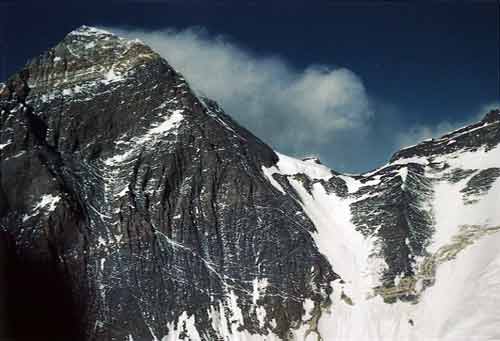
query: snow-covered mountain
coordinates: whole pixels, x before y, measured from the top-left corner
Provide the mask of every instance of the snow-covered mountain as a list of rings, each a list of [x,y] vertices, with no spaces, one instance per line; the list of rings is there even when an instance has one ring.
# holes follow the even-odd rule
[[[314,159],[299,160],[277,153],[231,119],[214,101],[198,96],[179,73],[142,42],[125,40],[105,31],[84,26],[68,34],[59,44],[31,61],[0,87],[0,251],[5,262],[0,268],[5,275],[3,334],[18,340],[186,340],[500,340],[500,136],[500,110],[489,112],[481,122],[397,152],[386,165],[368,173],[355,175],[337,173]]]

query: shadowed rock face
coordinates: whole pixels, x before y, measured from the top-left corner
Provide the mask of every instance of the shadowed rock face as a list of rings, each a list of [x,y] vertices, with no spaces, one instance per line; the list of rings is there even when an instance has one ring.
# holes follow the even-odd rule
[[[28,254],[19,254],[20,250],[15,247],[15,241],[7,234],[1,232],[2,262],[1,272],[3,284],[2,288],[2,324],[1,335],[8,339],[24,341],[33,340],[84,340],[81,325],[81,307],[76,306],[73,295],[71,282],[59,264],[49,259],[34,258]]]
[[[196,97],[183,78],[143,43],[121,39],[104,31],[83,27],[67,35],[61,43],[30,62],[23,71],[9,79],[1,94],[0,224],[9,241],[8,283],[22,283],[9,298],[28,304],[35,297],[40,306],[52,306],[55,310],[32,311],[36,315],[44,315],[49,320],[36,322],[45,325],[58,318],[55,312],[68,312],[68,328],[84,340],[128,339],[129,334],[140,340],[167,335],[172,323],[184,312],[196,316],[197,326],[210,340],[219,337],[209,318],[209,312],[217,310],[230,327],[233,323],[223,313],[230,297],[241,309],[241,325],[251,333],[269,329],[285,338],[291,326],[300,325],[304,299],[311,299],[319,304],[327,302],[331,281],[337,277],[309,235],[315,228],[305,215],[295,216],[301,209],[296,201],[279,193],[263,176],[261,167],[274,164],[278,158],[271,149],[224,114],[214,102]],[[19,327],[21,312],[16,310],[9,322],[16,337],[22,340],[25,335]],[[42,339],[73,339],[43,328],[38,329]],[[259,298],[253,294],[259,279],[267,283]],[[266,319],[258,322],[256,308],[265,309]],[[70,328],[77,319],[79,328]]]
[[[272,333],[283,340],[294,339],[295,332],[302,329],[302,335],[320,336],[319,321],[324,311],[335,317],[331,294],[334,287],[342,292],[333,293],[350,307],[358,304],[343,290],[349,286],[324,257],[330,245],[318,251],[317,216],[310,211],[318,193],[347,204],[338,215],[348,215],[353,229],[374,242],[369,258],[381,258],[384,269],[368,269],[380,276],[379,285],[372,290],[387,302],[417,301],[416,280],[422,278],[430,283],[441,254],[429,255],[426,249],[435,231],[432,203],[435,183],[468,181],[460,195],[471,205],[488,192],[500,174],[500,165],[480,170],[448,164],[456,153],[492,150],[500,141],[500,111],[492,111],[481,122],[433,140],[397,152],[387,165],[367,174],[348,176],[326,169],[318,160],[306,159],[291,173],[277,166],[282,160],[274,151],[226,115],[216,102],[197,96],[182,77],[165,60],[141,42],[124,40],[107,32],[84,26],[66,36],[59,44],[28,63],[25,68],[0,87],[0,275],[1,333],[15,340],[159,340],[168,335],[171,339],[228,340],[228,335],[241,332],[261,338]],[[421,272],[415,267],[418,259],[428,259],[430,270]],[[337,212],[320,228],[333,229]],[[474,238],[484,235],[480,227],[474,226]]]

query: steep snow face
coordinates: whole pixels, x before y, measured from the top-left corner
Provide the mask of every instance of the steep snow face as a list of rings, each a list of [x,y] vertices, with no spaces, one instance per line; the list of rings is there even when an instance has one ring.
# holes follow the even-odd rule
[[[323,165],[295,159],[279,153],[279,160],[275,167],[267,168],[263,167],[264,173],[274,187],[283,192],[283,188],[272,175],[277,174],[287,176],[289,185],[298,195],[297,199],[303,207],[304,211],[313,222],[317,230],[313,236],[321,252],[325,254],[335,270],[343,280],[349,283],[348,289],[351,295],[361,298],[363,291],[362,285],[367,284],[361,279],[367,275],[369,256],[373,248],[373,241],[363,236],[356,228],[351,220],[350,205],[354,199],[343,197],[325,188],[324,183],[318,180],[328,180],[334,176],[331,170]],[[351,189],[361,187],[361,182],[348,176],[341,176],[342,180],[349,184]],[[299,175],[305,176],[309,180],[317,180],[309,186],[305,185]],[[376,286],[370,285],[369,288]]]
[[[449,161],[442,160],[452,166],[451,171],[469,170],[470,175],[455,182],[451,182],[437,177],[434,189],[435,193],[433,204],[435,209],[436,231],[432,239],[432,243],[429,248],[434,251],[446,242],[453,236],[459,234],[461,225],[495,226],[500,225],[500,209],[498,209],[498,203],[500,199],[500,182],[498,181],[500,173],[500,148],[496,147],[486,153],[483,149],[476,152],[467,152],[460,156],[455,153]],[[475,180],[480,183],[474,184]]]
[[[500,114],[495,119],[468,127],[435,140],[403,150],[405,157],[394,157],[390,163],[380,169],[358,176],[336,175],[327,171],[318,173],[319,166],[280,155],[280,161],[273,167],[263,169],[265,175],[273,186],[294,195],[318,230],[312,234],[321,252],[326,256],[341,279],[333,282],[332,305],[323,311],[318,322],[317,332],[325,340],[485,340],[500,339],[500,304],[500,211],[497,206],[500,199],[500,151],[498,138]],[[397,257],[408,257],[411,271],[388,278],[392,264],[386,262],[388,253],[380,248],[388,240],[377,220],[361,219],[358,210],[364,206],[359,204],[369,197],[376,198],[371,204],[383,203],[385,185],[392,181],[390,196],[399,200],[407,200],[407,206],[417,206],[417,211],[408,210],[405,223],[399,222],[393,225],[394,229],[409,227],[402,246],[410,247],[407,255],[402,252]],[[423,247],[422,251],[412,248],[412,229],[422,233],[429,231],[420,243]],[[344,181],[345,188],[330,185]],[[377,208],[371,208],[371,214],[378,216]],[[414,186],[416,180],[426,186]],[[418,220],[419,215],[425,215],[429,218]],[[382,223],[391,224],[391,220],[383,219]],[[405,210],[403,202],[400,209]]]

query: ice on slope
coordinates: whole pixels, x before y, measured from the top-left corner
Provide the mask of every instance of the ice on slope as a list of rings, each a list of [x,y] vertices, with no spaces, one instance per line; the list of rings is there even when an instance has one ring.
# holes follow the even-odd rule
[[[104,77],[101,82],[105,84],[109,84],[122,81],[125,79],[124,75],[123,75],[120,73],[115,71],[114,68],[110,68],[104,75]]]
[[[47,194],[42,196],[40,200],[35,207],[34,210],[43,209],[44,209],[50,212],[55,210],[57,205],[57,204],[61,199],[58,195]]]
[[[417,304],[400,302],[388,304],[379,296],[368,298],[367,294],[377,281],[377,275],[384,266],[383,262],[370,257],[374,244],[355,230],[351,220],[350,204],[351,200],[328,194],[320,183],[314,184],[310,194],[303,186],[301,182],[289,177],[289,182],[298,194],[305,212],[313,222],[317,230],[313,235],[320,251],[328,258],[333,268],[344,280],[346,284],[334,283],[331,311],[324,311],[318,325],[323,340],[387,341],[392,340],[466,341],[500,340],[500,232],[488,234],[463,246],[454,257],[436,265],[434,284],[423,291]],[[500,201],[500,178],[496,180],[486,195],[481,196],[478,202],[465,205],[461,191],[470,177],[454,184],[441,178],[443,173],[436,174],[432,204],[436,230],[428,250],[431,255],[453,244],[460,236],[460,226],[466,224],[477,225],[479,229],[500,226],[500,211],[497,206]],[[459,151],[435,157],[433,161],[449,164],[449,169],[483,169],[500,166],[500,147],[487,151],[483,147],[473,152]],[[280,155],[277,166],[262,169],[272,185],[284,193],[283,188],[273,179],[272,174],[292,175],[302,173],[314,178],[326,179],[331,176],[325,169],[319,173],[316,165]],[[414,157],[410,159],[399,159],[391,164],[419,163],[425,166],[430,163],[426,157]],[[345,175],[340,177],[346,181],[350,192],[354,192],[362,185],[358,179]],[[404,180],[407,173],[407,168],[401,168],[396,173]],[[349,296],[355,304],[349,305],[342,298],[342,292]],[[298,332],[295,340],[302,340]]]
[[[5,148],[12,143],[11,142],[9,139],[6,143],[2,144],[0,144],[0,151]]]
[[[433,205],[436,223],[435,228],[436,231],[433,236],[431,244],[428,249],[430,251],[435,251],[442,245],[450,240],[452,236],[458,234],[460,225],[474,225],[489,226],[500,225],[500,210],[498,206],[500,199],[500,180],[496,181],[486,195],[482,196],[480,201],[471,205],[464,205],[461,190],[465,185],[468,179],[465,179],[455,184],[452,184],[445,181],[439,181],[434,187],[435,194],[434,195]]]
[[[278,163],[274,166],[267,168],[262,166],[262,171],[266,177],[276,189],[278,189],[281,193],[286,194],[285,190],[282,187],[273,177],[275,173],[283,175],[294,175],[300,173],[306,174],[310,179],[329,179],[332,175],[332,171],[327,167],[321,164],[318,164],[313,162],[300,160],[279,153],[275,153],[278,155],[279,159]]]
[[[37,203],[32,209],[32,213],[30,214],[25,214],[23,217],[23,222],[27,221],[38,214],[42,211],[46,213],[47,214],[54,211],[57,207],[57,206],[61,199],[61,197],[57,195],[49,194],[44,194]]]
[[[378,284],[372,282],[376,277],[372,272],[373,270],[377,276],[379,269],[370,269],[368,263],[370,259],[369,255],[373,249],[372,241],[363,237],[355,228],[351,221],[350,208],[351,200],[340,198],[333,194],[327,194],[321,183],[314,183],[310,195],[300,181],[290,178],[289,182],[299,195],[302,201],[303,209],[315,225],[317,232],[313,236],[317,245],[327,258],[333,268],[348,284],[349,296],[356,301],[363,299],[368,289]]]
[[[104,160],[104,164],[109,166],[126,161],[138,153],[138,150],[144,145],[148,143],[153,142],[159,137],[168,132],[176,132],[173,129],[178,127],[183,119],[184,118],[182,114],[183,110],[180,109],[171,111],[170,115],[166,115],[163,117],[163,121],[154,125],[140,137],[132,139],[133,145],[124,152]],[[127,145],[130,143],[122,140],[116,142],[116,145]]]
[[[321,164],[314,163],[312,162],[299,160],[282,154],[277,153],[279,160],[276,166],[278,168],[278,172],[283,175],[293,175],[298,173],[302,173],[308,175],[312,179],[329,179],[332,175],[332,171],[327,167]]]
[[[202,339],[199,334],[195,326],[195,316],[193,315],[189,316],[185,310],[178,319],[176,324],[177,328],[176,329],[174,324],[170,324],[169,328],[172,332],[162,338],[161,341],[174,341],[181,340],[181,335],[188,336],[190,341],[201,341]]]
[[[425,291],[414,315],[415,325],[413,334],[426,336],[435,340],[466,341],[500,340],[500,268],[500,232],[484,237],[465,249],[452,261],[441,264],[438,268],[436,275],[436,284]],[[500,196],[500,191],[495,193]]]

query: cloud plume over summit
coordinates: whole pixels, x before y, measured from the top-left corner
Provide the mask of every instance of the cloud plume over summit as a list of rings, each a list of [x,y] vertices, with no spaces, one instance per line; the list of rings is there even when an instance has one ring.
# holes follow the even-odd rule
[[[300,70],[293,67],[279,57],[264,57],[256,55],[221,36],[212,36],[202,29],[192,28],[180,31],[170,29],[150,32],[133,30],[110,29],[118,34],[127,37],[141,39],[162,55],[173,67],[184,75],[193,88],[202,94],[218,101],[227,113],[264,140],[280,151],[299,156],[317,152],[324,154],[320,148],[327,141],[333,141],[339,132],[354,131],[362,131],[373,114],[368,96],[362,81],[356,74],[345,68],[337,68],[321,65],[312,65]],[[320,155],[328,159],[333,159],[333,155]]]
[[[480,114],[466,115],[441,115],[439,122],[434,120],[432,115],[425,116],[426,121],[411,115],[411,108],[401,108],[382,98],[370,96],[361,78],[354,72],[346,68],[313,64],[299,69],[280,56],[257,54],[224,36],[211,34],[202,28],[189,28],[181,30],[167,29],[153,31],[119,28],[106,28],[121,36],[132,39],[139,38],[163,56],[175,69],[183,74],[193,89],[202,95],[216,100],[229,115],[280,152],[298,157],[312,155],[319,156],[324,163],[338,171],[359,172],[367,171],[386,162],[392,153],[402,147],[420,142],[424,139],[441,135],[449,131],[481,119],[487,108],[499,103],[481,107]],[[408,85],[408,91],[412,91],[411,81]],[[433,112],[439,112],[440,108],[434,108]]]

